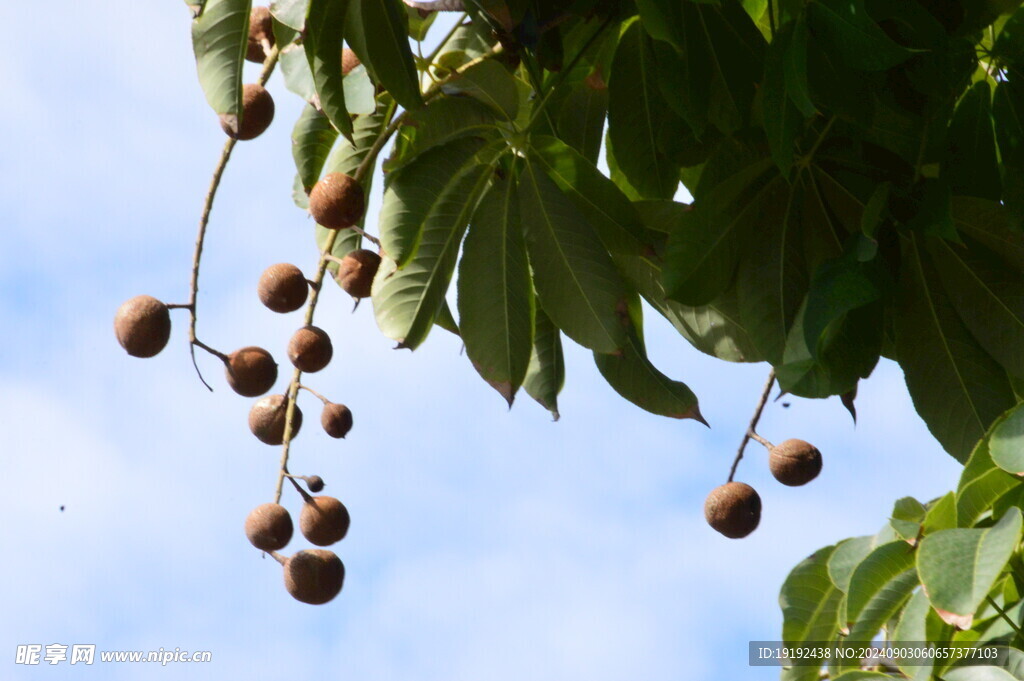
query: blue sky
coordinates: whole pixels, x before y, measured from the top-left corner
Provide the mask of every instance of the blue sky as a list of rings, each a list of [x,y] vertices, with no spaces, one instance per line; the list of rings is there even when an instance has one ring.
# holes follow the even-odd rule
[[[2,465],[6,580],[0,581],[0,678],[180,678],[187,672],[137,665],[26,667],[12,664],[18,643],[96,643],[98,650],[212,650],[213,663],[188,668],[188,678],[272,679],[317,672],[348,679],[456,680],[775,679],[777,669],[746,667],[746,641],[779,637],[778,588],[789,569],[814,549],[848,536],[876,532],[900,495],[929,499],[954,486],[959,466],[936,445],[915,415],[898,368],[885,361],[861,390],[857,428],[837,400],[769,405],[760,430],[770,440],[800,437],[816,443],[826,460],[820,478],[804,488],[784,488],[769,476],[763,449],[752,447],[737,477],[757,487],[765,505],[761,527],[745,541],[724,540],[703,523],[703,498],[724,479],[767,367],[728,365],[697,352],[650,314],[647,342],[660,368],[694,388],[712,428],[650,416],[620,399],[599,377],[588,352],[567,343],[567,380],[558,424],[524,394],[513,410],[475,374],[454,336],[437,331],[417,353],[396,350],[376,329],[369,304],[353,315],[345,295],[328,286],[316,321],[334,338],[335,360],[308,383],[354,410],[356,426],[346,441],[334,441],[315,428],[316,400],[301,401],[311,422],[295,442],[293,471],[321,474],[354,518],[349,536],[336,547],[349,572],[343,593],[320,608],[296,603],[283,590],[279,566],[248,545],[240,528],[249,509],[272,498],[280,450],[255,441],[245,425],[250,402],[226,389],[216,359],[199,357],[217,392],[205,391],[188,362],[184,314],[177,312],[171,345],[154,360],[126,357],[112,336],[112,314],[124,299],[145,292],[169,302],[185,302],[196,219],[223,136],[196,83],[184,3],[86,3],[59,1],[43,11],[21,2],[7,8],[9,45],[2,69],[0,229],[0,405],[6,436]],[[266,346],[279,360],[301,314],[273,315],[254,295],[260,272],[277,261],[310,269],[317,261],[310,220],[291,204],[290,128],[302,105],[276,75],[269,86],[277,102],[277,120],[264,136],[238,146],[216,202],[201,282],[199,336],[225,352],[249,344]],[[296,515],[300,500],[288,492],[284,501]]]

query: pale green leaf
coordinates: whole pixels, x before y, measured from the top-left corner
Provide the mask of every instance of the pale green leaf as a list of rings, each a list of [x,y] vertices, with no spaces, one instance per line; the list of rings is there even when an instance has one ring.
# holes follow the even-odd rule
[[[192,21],[191,34],[200,85],[210,106],[219,116],[224,126],[238,132],[241,112],[242,78],[245,52],[247,48],[248,24],[251,5],[250,0],[206,0],[201,14]]]

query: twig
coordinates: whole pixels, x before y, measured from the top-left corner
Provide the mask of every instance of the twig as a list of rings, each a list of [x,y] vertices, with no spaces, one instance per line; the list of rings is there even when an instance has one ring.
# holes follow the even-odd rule
[[[1014,623],[1012,619],[1008,615],[995,601],[991,596],[987,595],[986,598],[988,602],[1011,627],[1015,631],[1018,636],[1024,637],[1024,632],[1018,624]]]
[[[319,399],[325,404],[328,404],[330,401],[324,396],[315,390],[305,385],[300,384],[298,389],[303,389],[309,392]]]
[[[756,428],[768,399],[770,393],[775,381],[775,372],[773,367],[769,374],[756,407],[747,429],[744,435],[731,468],[727,482],[732,482],[739,463],[743,456],[745,448],[749,441],[752,437],[751,433],[756,433]]]
[[[197,374],[204,385],[211,391],[213,390],[203,377],[196,361],[195,348],[199,347],[227,363],[227,356],[198,340],[196,335],[197,315],[197,302],[200,267],[206,233],[215,197],[225,170],[237,140],[229,138],[225,143],[211,179],[209,187],[204,199],[193,256],[190,284],[189,303],[178,306],[187,309],[190,315],[189,330],[190,355]],[[259,85],[265,85],[277,63],[280,50],[275,46],[267,53],[259,80]]]

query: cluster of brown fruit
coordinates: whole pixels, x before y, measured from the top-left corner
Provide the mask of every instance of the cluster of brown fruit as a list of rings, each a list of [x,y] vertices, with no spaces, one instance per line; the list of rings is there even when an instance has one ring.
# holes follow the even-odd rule
[[[254,547],[269,553],[283,565],[285,588],[295,599],[307,604],[324,604],[333,599],[342,589],[345,573],[344,564],[333,551],[322,549],[303,549],[288,557],[276,553],[286,547],[293,534],[293,522],[286,508],[276,503],[265,503],[252,510],[245,521],[245,534]],[[347,536],[351,518],[344,504],[332,496],[310,496],[296,484],[296,488],[302,495],[304,502],[299,521],[300,531],[309,542],[320,547],[330,546]],[[290,476],[293,480],[297,477],[305,480],[310,490],[315,493],[323,488],[323,481],[317,476]]]
[[[283,564],[287,591],[299,601],[314,604],[328,603],[341,590],[345,567],[334,553],[321,549],[302,550],[287,559],[276,553],[286,546],[292,535],[292,521],[286,510],[276,502],[256,507],[245,521],[246,534],[253,545],[270,553]],[[114,322],[116,338],[130,356],[153,357],[166,347],[171,332],[170,308],[194,309],[193,304],[169,305],[146,295],[131,298],[118,309]],[[313,189],[310,196],[310,211],[319,224],[332,229],[352,227],[363,215],[365,199],[361,185],[349,175],[336,173],[325,176]],[[305,500],[299,526],[304,536],[316,546],[329,546],[346,536],[350,516],[342,503],[333,497],[311,497],[293,481],[304,479],[310,492],[317,493],[325,486],[320,476],[291,476],[285,467],[281,473],[290,478]],[[255,398],[268,392],[277,381],[278,367],[268,350],[250,345],[227,355],[195,342],[224,361],[227,382],[237,394]],[[257,285],[258,298],[267,308],[278,313],[296,312],[306,304],[312,283],[295,264],[280,263],[265,269]],[[302,373],[315,373],[325,368],[333,357],[333,345],[327,332],[308,324],[296,330],[286,349],[290,362]],[[248,418],[250,430],[262,442],[272,445],[284,444],[289,400],[287,393],[263,396],[253,404]],[[337,281],[340,287],[356,299],[367,298],[380,263],[379,254],[361,248],[338,260]],[[297,384],[322,400],[321,426],[333,438],[343,438],[353,426],[352,412],[345,405],[334,403],[308,387]],[[302,411],[294,403],[291,422],[291,438],[298,434],[302,424]]]
[[[706,499],[704,509],[706,520],[712,528],[729,538],[742,538],[754,531],[759,524],[762,506],[760,498],[755,489],[746,483],[731,481],[712,490]],[[822,458],[818,449],[806,441],[791,438],[776,446],[757,438],[769,451],[769,469],[776,480],[787,486],[801,486],[816,478],[822,467]]]

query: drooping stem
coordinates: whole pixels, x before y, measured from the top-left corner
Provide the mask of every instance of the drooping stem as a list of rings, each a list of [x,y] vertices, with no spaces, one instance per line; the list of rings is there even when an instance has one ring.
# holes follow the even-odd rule
[[[775,381],[775,372],[773,367],[769,374],[752,417],[740,445],[729,474],[727,482],[732,482],[739,463],[743,456],[745,448],[748,443],[752,438],[752,434],[756,434],[756,427],[760,419]]]
[[[298,388],[306,390],[319,399],[325,404],[329,404],[330,402],[327,398],[320,393],[313,389],[305,385],[300,384]]]
[[[214,169],[208,189],[204,199],[194,250],[192,262],[189,299],[188,303],[180,306],[189,311],[190,317],[188,335],[190,346],[190,355],[197,374],[205,386],[212,391],[212,387],[204,380],[195,358],[195,348],[199,347],[226,362],[228,357],[222,353],[199,341],[196,334],[197,318],[197,302],[200,268],[206,234],[215,197],[225,170],[237,140],[230,138],[224,144],[217,164]],[[275,46],[267,52],[259,80],[259,85],[265,85],[277,63],[280,50]]]

